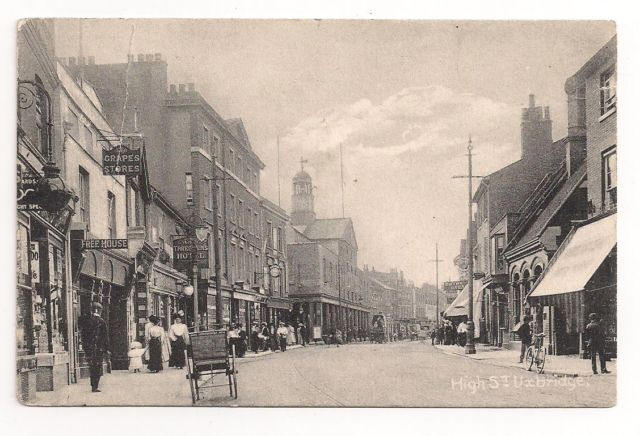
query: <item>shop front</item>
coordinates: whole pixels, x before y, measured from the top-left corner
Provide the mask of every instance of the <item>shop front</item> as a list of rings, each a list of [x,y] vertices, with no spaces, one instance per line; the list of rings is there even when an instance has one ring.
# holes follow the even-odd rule
[[[74,364],[74,369],[77,379],[89,378],[89,368],[84,349],[84,324],[92,317],[91,306],[94,301],[103,305],[102,317],[107,324],[111,356],[110,362],[105,362],[105,370],[128,368],[128,353],[130,341],[136,330],[132,332],[133,306],[133,294],[136,288],[132,286],[133,260],[127,257],[127,252],[117,249],[107,250],[81,249],[85,234],[83,230],[71,230],[73,275],[73,334],[76,344],[76,358]]]
[[[36,391],[52,391],[71,382],[69,369],[70,355],[70,345],[68,331],[68,310],[69,306],[68,279],[68,253],[65,232],[71,210],[59,214],[52,214],[42,211],[26,213],[18,212],[17,230],[17,358],[18,382],[22,385],[18,392],[22,393],[25,401],[33,398]]]
[[[606,333],[608,354],[615,355],[617,350],[617,318],[616,311],[617,295],[616,272],[617,258],[616,243],[616,215],[612,214],[596,220],[588,222],[572,231],[567,237],[527,298],[532,307],[537,328],[545,334],[545,342],[551,354],[579,354],[585,356],[585,341],[584,334],[590,313],[596,313]]]

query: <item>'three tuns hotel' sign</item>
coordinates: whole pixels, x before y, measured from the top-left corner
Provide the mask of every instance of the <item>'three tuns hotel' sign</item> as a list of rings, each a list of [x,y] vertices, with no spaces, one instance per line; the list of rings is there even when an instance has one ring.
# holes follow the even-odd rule
[[[182,237],[174,240],[173,247],[175,267],[179,270],[186,269],[195,263],[199,266],[204,267],[208,267],[209,263],[208,253],[209,245],[208,238],[204,241],[200,241],[194,237]]]
[[[82,244],[81,248],[83,249],[128,249],[128,239],[85,239],[87,240],[82,240]]]
[[[141,153],[140,149],[135,149],[131,150],[124,147],[117,147],[109,150],[103,149],[102,154],[102,159],[103,175],[139,175],[141,170]]]

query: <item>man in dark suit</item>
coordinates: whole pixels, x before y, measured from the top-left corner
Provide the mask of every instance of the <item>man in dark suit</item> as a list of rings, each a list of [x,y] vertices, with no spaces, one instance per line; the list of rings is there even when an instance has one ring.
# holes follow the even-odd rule
[[[605,374],[610,372],[606,369],[605,342],[605,336],[604,331],[597,317],[597,313],[590,313],[589,318],[590,322],[586,328],[587,346],[591,354],[592,370],[594,375],[598,374],[597,370],[596,353],[599,355],[601,373]]]
[[[93,392],[101,392],[98,388],[100,378],[103,373],[103,359],[109,355],[109,340],[106,322],[101,318],[102,310],[102,305],[97,302],[92,302],[92,316],[86,321],[85,328],[85,342],[84,346],[89,366],[91,387]]]
[[[521,324],[517,331],[517,333],[521,341],[521,351],[520,356],[519,363],[522,363],[525,357],[525,353],[532,342],[532,334],[530,325],[529,323],[531,318],[527,315],[525,315]]]

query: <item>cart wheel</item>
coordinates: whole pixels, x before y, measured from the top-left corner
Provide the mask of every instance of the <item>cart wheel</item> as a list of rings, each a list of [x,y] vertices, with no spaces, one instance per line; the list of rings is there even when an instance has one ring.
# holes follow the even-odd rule
[[[188,377],[191,392],[192,402],[195,406],[196,400],[196,394],[194,388],[194,382],[192,376],[191,366],[189,362],[187,351],[186,349],[184,352],[187,371],[187,379]]]

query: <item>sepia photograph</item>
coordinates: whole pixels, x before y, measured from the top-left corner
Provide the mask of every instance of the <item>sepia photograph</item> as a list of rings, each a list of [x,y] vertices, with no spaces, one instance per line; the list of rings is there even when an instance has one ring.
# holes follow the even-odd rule
[[[16,230],[15,305],[15,399],[34,414],[49,406],[154,406],[228,408],[611,408],[618,402],[617,184],[617,24],[611,20],[550,20],[62,18],[35,16],[15,22],[17,112],[17,173]]]

